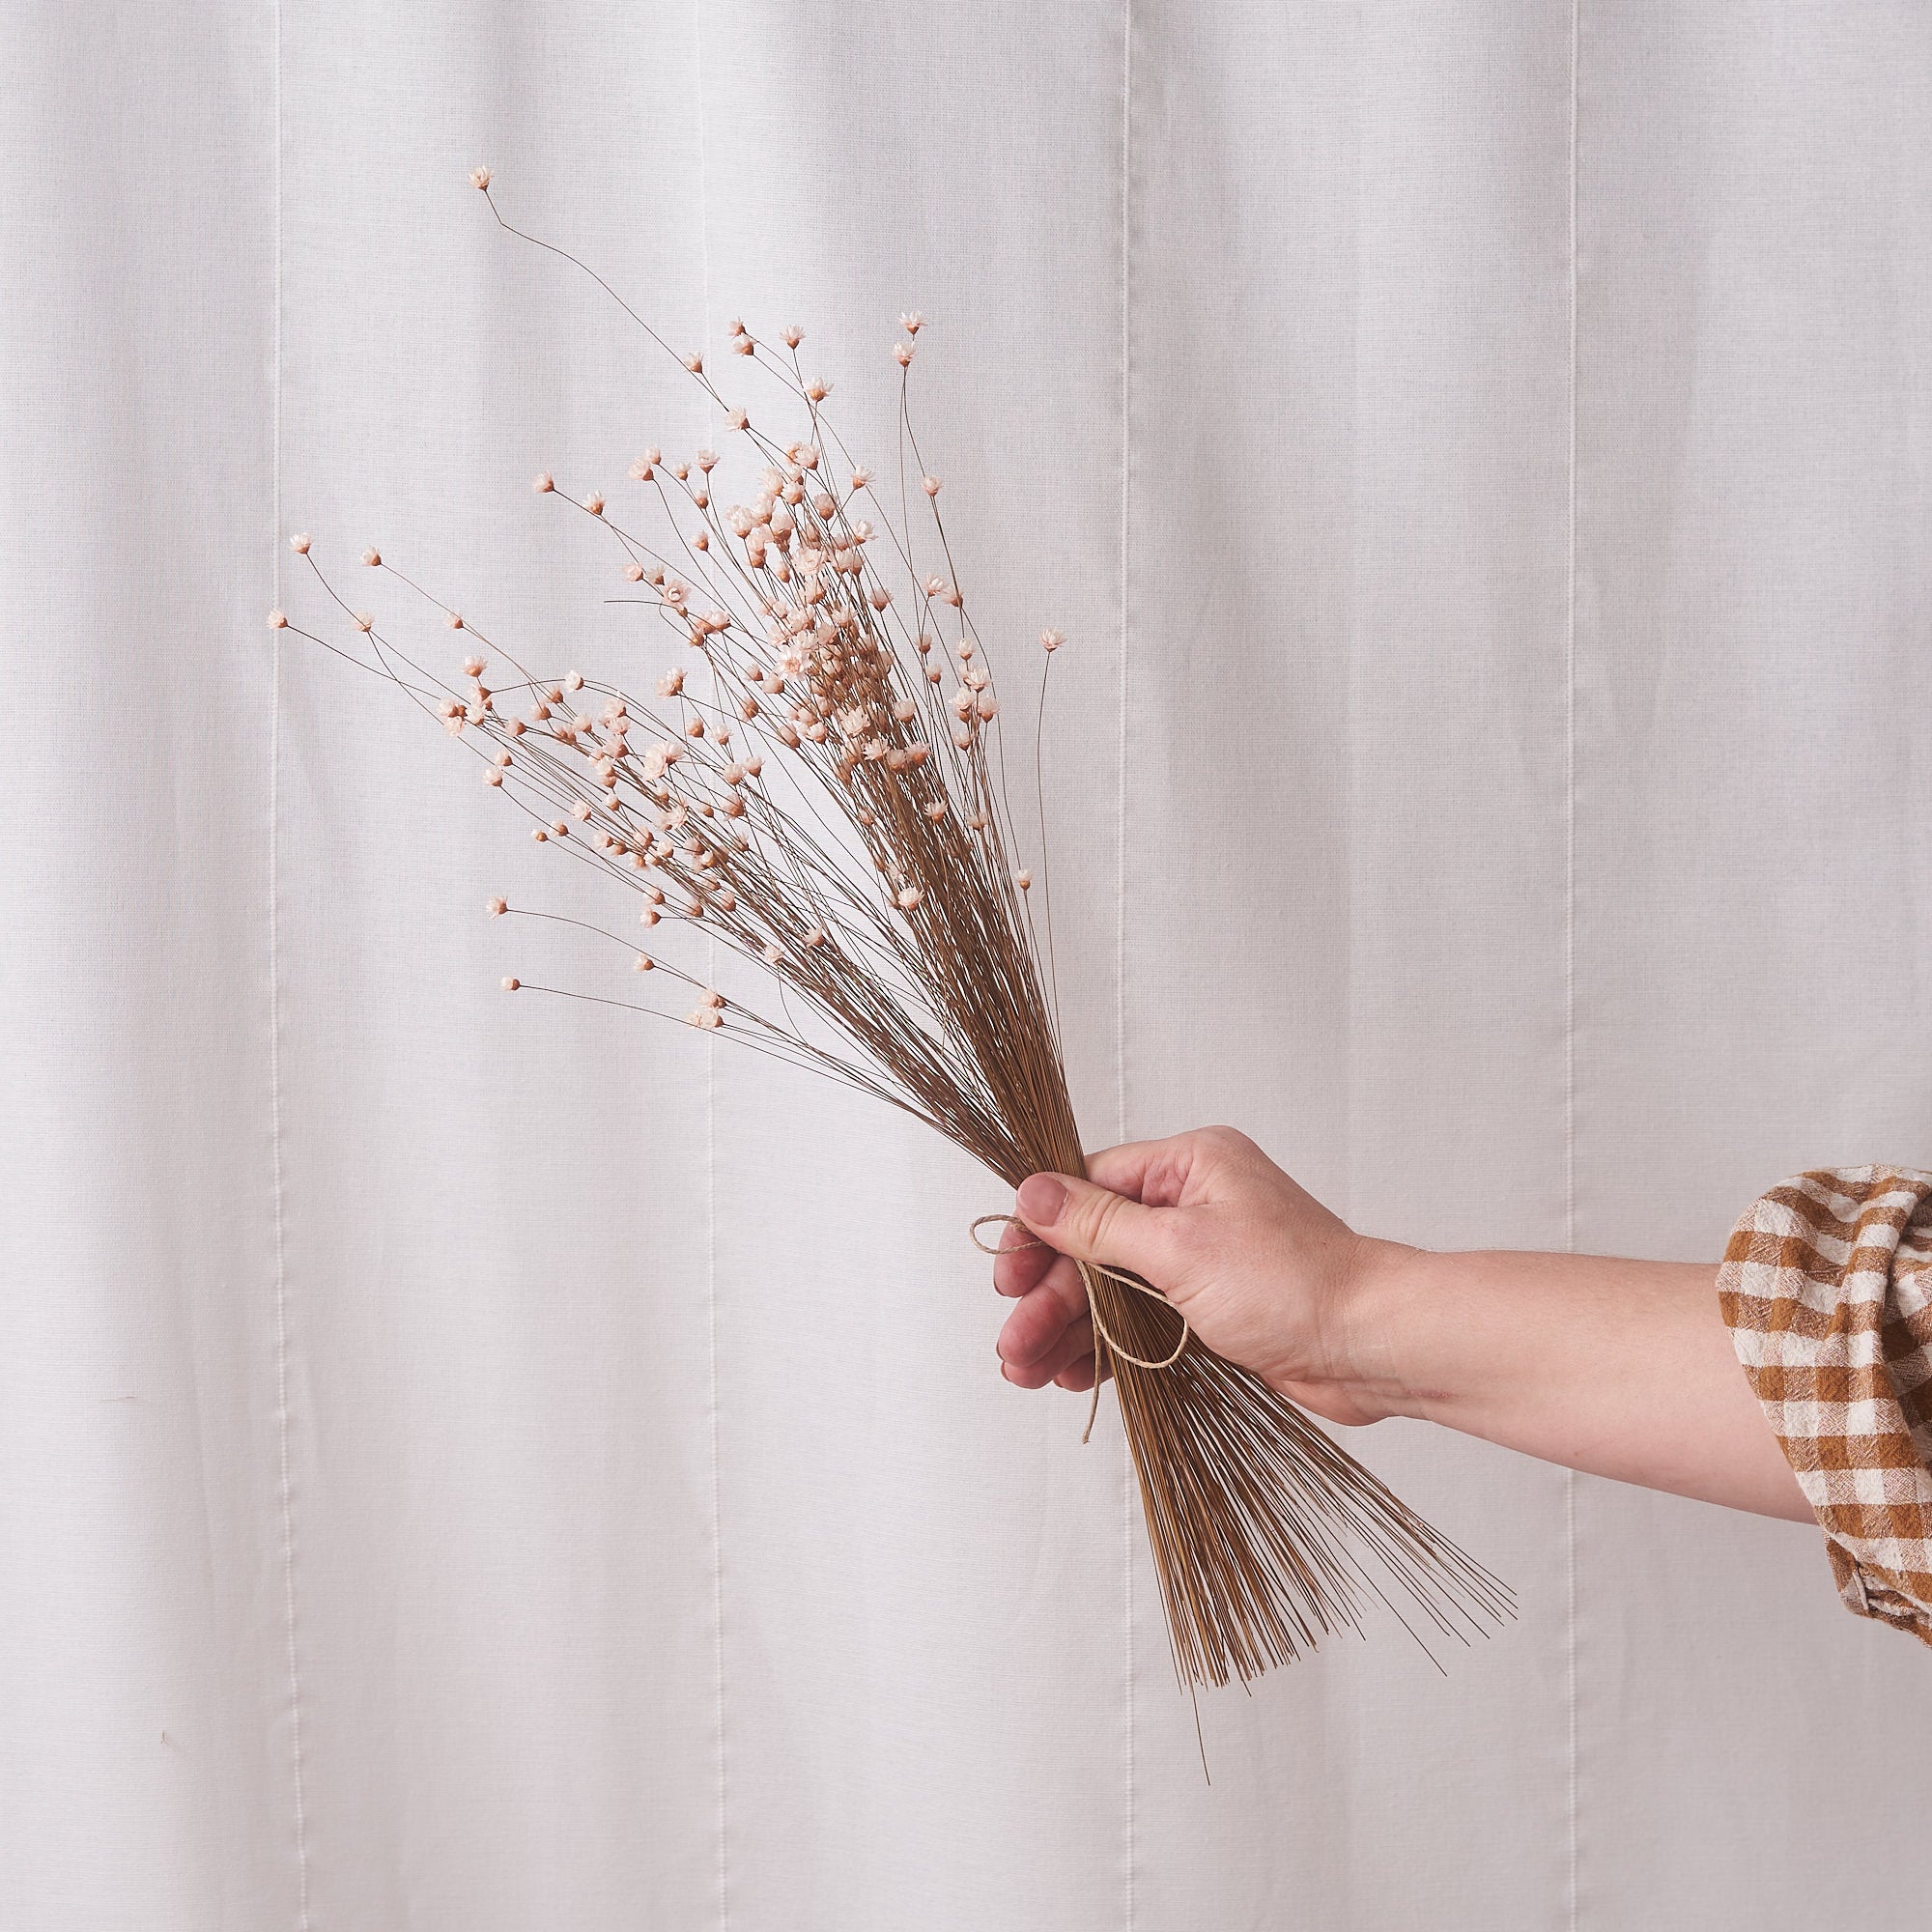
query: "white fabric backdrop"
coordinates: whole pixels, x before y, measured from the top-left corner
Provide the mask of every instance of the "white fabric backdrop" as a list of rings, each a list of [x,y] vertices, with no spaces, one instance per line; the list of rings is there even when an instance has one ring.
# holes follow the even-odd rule
[[[678,1033],[495,991],[503,971],[600,973],[596,957],[481,918],[486,893],[554,902],[570,892],[415,715],[263,630],[272,601],[320,617],[281,541],[299,526],[336,568],[371,540],[498,631],[636,676],[648,656],[587,533],[527,492],[536,469],[614,490],[638,446],[700,439],[692,398],[565,269],[497,236],[462,175],[487,159],[517,215],[583,250],[680,340],[799,318],[862,438],[883,426],[892,318],[923,307],[921,407],[983,620],[1021,647],[1047,621],[1069,631],[1049,779],[1076,1091],[1094,1141],[1235,1120],[1360,1226],[1408,1239],[1711,1257],[1753,1192],[1806,1164],[1932,1160],[1926,545],[1932,440],[1932,16],[1917,4],[1028,4],[388,7],[240,0],[171,11],[1,7],[0,622],[10,687],[0,1419],[0,1923],[40,1928],[982,1928],[1846,1926],[1919,1891],[1932,1660],[1838,1610],[1815,1534],[1623,1490],[1397,1425],[1350,1443],[1520,1591],[1521,1622],[1438,1677],[1389,1629],[1201,1707],[1215,1783],[1204,1788],[1111,1424],[1082,1452],[1073,1400],[1022,1397],[992,1373],[996,1305],[962,1229],[999,1199],[964,1160],[888,1117]]]

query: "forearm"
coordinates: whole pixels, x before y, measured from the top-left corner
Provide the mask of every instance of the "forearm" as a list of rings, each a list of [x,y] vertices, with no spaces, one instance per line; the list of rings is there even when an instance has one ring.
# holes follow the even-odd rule
[[[1758,1513],[1808,1521],[1813,1516],[1737,1361],[1715,1293],[1716,1266],[1518,1252],[1436,1253],[1368,1242],[1350,1300],[1350,1349],[1367,1397],[1389,1412],[1426,1419],[1572,1468]]]

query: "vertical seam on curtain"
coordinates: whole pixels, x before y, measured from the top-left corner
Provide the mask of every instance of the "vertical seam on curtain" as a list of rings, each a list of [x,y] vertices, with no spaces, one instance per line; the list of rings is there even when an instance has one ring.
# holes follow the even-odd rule
[[[1577,103],[1581,0],[1572,0],[1570,48],[1569,188],[1569,368],[1566,686],[1566,776],[1565,1028],[1565,1250],[1574,1254],[1577,1244],[1576,1140],[1577,1115],[1575,961],[1576,956],[1577,399]],[[1575,1470],[1565,1470],[1567,1780],[1566,1812],[1566,1914],[1569,1932],[1578,1927],[1579,1820],[1577,1479]]]
[[[706,1247],[705,1251],[713,1559],[714,1688],[715,1692],[716,1907],[720,1932],[729,1924],[726,1711],[723,1534],[721,1399],[717,1277],[716,1145],[717,1084],[715,1051],[705,1047],[706,1125],[705,1144]],[[700,338],[708,334],[711,294],[709,250],[707,149],[703,73],[703,0],[694,0],[693,17],[699,177],[699,230],[702,289]],[[716,940],[707,935],[707,959],[715,961]],[[715,974],[707,970],[707,983],[715,983]]]
[[[1116,1023],[1117,1141],[1126,1139],[1126,838],[1128,705],[1131,432],[1131,323],[1132,0],[1122,0],[1121,193],[1121,363],[1120,668],[1117,749]],[[1136,1799],[1135,1621],[1134,1617],[1135,1490],[1130,1453],[1122,1458],[1123,1728],[1123,1926],[1131,1932],[1135,1920]]]
[[[282,636],[276,631],[271,660],[268,819],[269,902],[269,1056],[279,1484],[283,1549],[284,1623],[288,1673],[293,1821],[298,1885],[298,1926],[307,1932],[311,1922],[301,1728],[289,1387],[290,1350],[286,1257],[280,1044],[281,1023],[279,921],[279,790]],[[277,0],[273,11],[273,266],[271,474],[273,581],[277,610],[282,597],[282,8]]]

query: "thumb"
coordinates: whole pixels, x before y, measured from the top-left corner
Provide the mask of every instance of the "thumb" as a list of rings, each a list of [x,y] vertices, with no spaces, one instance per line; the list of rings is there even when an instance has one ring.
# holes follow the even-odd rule
[[[1072,1258],[1126,1269],[1154,1280],[1171,1249],[1170,1210],[1151,1208],[1078,1178],[1042,1172],[1027,1179],[1017,1191],[1016,1203],[1021,1220],[1051,1246]]]

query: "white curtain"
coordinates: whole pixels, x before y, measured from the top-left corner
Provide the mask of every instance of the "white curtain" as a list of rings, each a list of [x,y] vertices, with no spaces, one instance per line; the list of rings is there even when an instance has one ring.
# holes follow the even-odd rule
[[[1090,1141],[1235,1121],[1357,1226],[1408,1240],[1711,1258],[1754,1192],[1810,1164],[1931,1161],[1932,14],[1909,1],[1464,0],[428,5],[228,0],[173,8],[0,6],[0,629],[7,672],[0,1382],[0,1923],[61,1932],[773,1928],[1805,1928],[1910,1921],[1920,1909],[1932,1658],[1838,1608],[1816,1533],[1577,1478],[1448,1435],[1389,1424],[1350,1444],[1520,1592],[1520,1621],[1435,1671],[1390,1623],[1199,1710],[1176,1687],[1112,1410],[1083,1451],[1077,1400],[1020,1395],[995,1375],[996,1301],[964,1227],[1000,1190],[898,1119],[679,1030],[496,989],[500,974],[631,996],[588,939],[484,918],[487,895],[582,912],[591,899],[393,695],[263,625],[278,600],[313,629],[329,613],[285,537],[305,528],[348,597],[446,656],[456,640],[356,557],[371,543],[494,635],[632,680],[659,659],[594,529],[527,488],[537,469],[617,497],[638,448],[704,438],[690,387],[575,270],[498,233],[464,175],[487,161],[511,216],[582,252],[676,342],[722,352],[726,319],[799,323],[854,440],[890,451],[895,315],[924,310],[915,406],[983,626],[1012,656],[1065,629],[1046,753],[1060,980]]]

